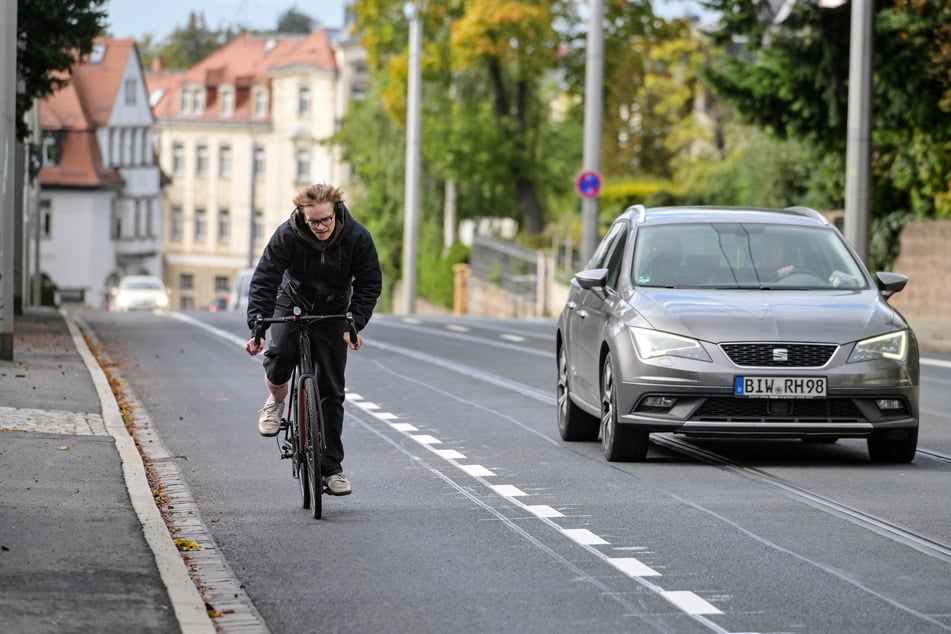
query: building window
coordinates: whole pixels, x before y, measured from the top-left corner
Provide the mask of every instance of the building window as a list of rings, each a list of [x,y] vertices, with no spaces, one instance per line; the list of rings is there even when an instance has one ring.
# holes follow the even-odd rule
[[[52,206],[50,200],[41,200],[39,206],[39,219],[41,235],[42,239],[50,239],[52,236]]]
[[[173,147],[173,160],[172,169],[173,175],[180,176],[184,174],[184,146],[180,143],[175,143]]]
[[[205,95],[204,91],[200,89],[192,90],[192,114],[202,114],[204,111]]]
[[[208,149],[206,145],[199,145],[196,149],[196,176],[201,177],[207,177],[208,173]]]
[[[255,178],[261,177],[264,175],[265,167],[265,162],[264,149],[259,146],[255,146],[253,152],[253,174]]]
[[[181,241],[183,236],[183,230],[184,220],[182,207],[178,206],[173,206],[171,209],[171,216],[170,239],[173,241]]]
[[[62,132],[47,131],[43,133],[42,144],[42,158],[44,166],[53,167],[57,166],[60,160],[62,148]]]
[[[227,89],[222,89],[220,93],[221,100],[220,105],[220,112],[222,116],[230,116],[233,114],[234,106],[234,92],[229,88]]]
[[[218,215],[218,243],[228,243],[230,240],[230,233],[231,223],[229,210],[225,209],[220,209]]]
[[[214,281],[215,293],[227,293],[230,289],[230,282],[228,277],[224,276],[215,276]]]
[[[253,231],[252,240],[255,245],[261,242],[263,237],[263,215],[261,211],[256,209],[254,215],[252,231]]]
[[[179,308],[184,311],[193,310],[195,305],[194,298],[190,297],[184,297],[184,296],[180,298],[180,304]]]
[[[219,149],[219,177],[223,179],[230,179],[232,171],[232,158],[230,146],[222,145]]]
[[[205,241],[207,232],[207,217],[205,209],[201,208],[197,208],[195,211],[194,222],[194,238],[196,242],[200,242]]]
[[[180,290],[193,290],[194,286],[194,278],[193,274],[187,273],[183,273],[179,275],[179,286]]]
[[[309,86],[300,86],[298,94],[298,116],[304,116],[309,114],[311,109],[311,94]]]
[[[254,92],[254,109],[253,113],[255,117],[262,117],[267,115],[268,109],[268,97],[266,89],[260,88]]]
[[[309,182],[310,178],[310,150],[303,148],[298,148],[296,154],[296,174],[298,182]]]
[[[180,90],[180,99],[179,108],[180,114],[188,114],[190,111],[191,102],[190,99],[190,91],[182,87]]]
[[[135,78],[129,78],[124,81],[125,103],[127,105],[136,105],[136,94],[137,82]]]

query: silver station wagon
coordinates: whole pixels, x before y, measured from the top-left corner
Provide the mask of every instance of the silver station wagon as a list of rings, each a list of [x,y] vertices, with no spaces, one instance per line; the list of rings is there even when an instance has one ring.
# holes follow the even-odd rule
[[[700,437],[795,438],[817,442],[834,442],[840,438],[866,438],[870,458],[877,462],[909,462],[914,458],[918,437],[919,363],[917,338],[902,316],[886,302],[888,297],[904,288],[908,277],[881,271],[873,277],[841,234],[822,214],[808,208],[770,209],[709,207],[645,208],[639,205],[627,209],[611,226],[587,266],[573,278],[567,301],[557,323],[557,415],[560,435],[566,441],[601,441],[608,461],[646,460],[650,432],[668,432]]]

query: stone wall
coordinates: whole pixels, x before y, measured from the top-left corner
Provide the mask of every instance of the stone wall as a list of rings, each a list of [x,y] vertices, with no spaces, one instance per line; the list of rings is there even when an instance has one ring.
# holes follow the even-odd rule
[[[905,226],[901,235],[900,254],[892,268],[894,272],[906,275],[910,278],[905,289],[891,298],[888,302],[898,309],[911,324],[923,346],[930,349],[951,351],[951,220],[916,220]]]

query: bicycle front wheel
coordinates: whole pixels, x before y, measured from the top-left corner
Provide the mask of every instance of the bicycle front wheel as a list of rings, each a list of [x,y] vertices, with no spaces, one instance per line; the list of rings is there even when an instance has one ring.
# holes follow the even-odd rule
[[[323,486],[320,467],[322,452],[322,441],[319,397],[314,376],[306,375],[300,378],[298,395],[300,432],[304,460],[301,462],[306,465],[301,474],[302,478],[306,476],[309,486],[309,500],[305,500],[304,508],[308,508],[308,501],[315,519],[320,519],[322,514],[322,492]]]

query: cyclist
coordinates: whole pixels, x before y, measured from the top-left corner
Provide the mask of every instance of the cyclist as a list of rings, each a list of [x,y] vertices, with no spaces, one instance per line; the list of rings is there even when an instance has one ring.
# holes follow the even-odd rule
[[[255,316],[281,316],[290,314],[297,305],[310,314],[337,314],[351,312],[358,332],[363,329],[371,317],[382,288],[382,277],[378,254],[371,233],[352,216],[344,203],[342,189],[326,184],[314,184],[300,191],[293,200],[295,207],[290,216],[272,234],[252,275],[248,299],[247,322],[253,332]],[[351,485],[341,469],[344,452],[342,442],[345,389],[345,371],[348,349],[356,351],[363,345],[361,334],[352,342],[344,320],[312,327],[312,352],[324,417],[326,449],[323,454],[321,469],[325,486],[332,495],[351,494]],[[296,362],[296,341],[292,324],[274,324],[264,357],[265,383],[270,395],[259,413],[258,429],[261,436],[275,436],[279,431],[289,380]],[[253,333],[246,345],[247,353],[254,355],[264,350],[264,339],[255,345]]]

